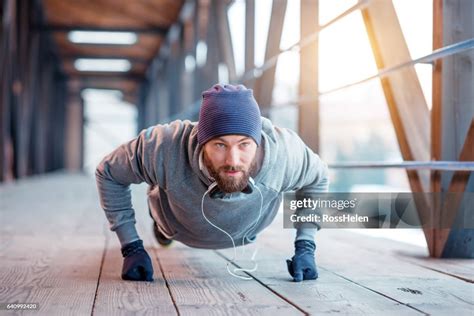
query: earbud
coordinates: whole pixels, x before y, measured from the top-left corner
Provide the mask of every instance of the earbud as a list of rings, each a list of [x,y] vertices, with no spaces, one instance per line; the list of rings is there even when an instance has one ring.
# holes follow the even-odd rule
[[[213,182],[208,188],[208,190],[203,194],[201,202],[201,211],[204,218],[208,223],[229,237],[233,245],[234,255],[231,261],[226,263],[226,266],[228,273],[235,277],[246,280],[251,280],[252,277],[245,276],[237,274],[237,272],[252,272],[256,271],[258,267],[258,263],[255,262],[255,258],[258,250],[257,246],[250,260],[255,264],[253,268],[250,269],[246,268],[234,268],[232,272],[228,265],[235,262],[237,256],[236,252],[236,248],[234,240],[230,234],[221,228],[211,222],[206,216],[204,210],[204,200],[207,193],[212,198],[212,194],[216,195],[216,196],[221,194],[223,197],[224,193],[217,187],[217,182]],[[249,184],[247,186],[242,192],[248,194],[253,192],[253,188],[256,188],[260,195],[260,207],[258,216],[256,220],[244,229],[244,235],[242,239],[242,246],[246,245],[245,244],[245,240],[247,235],[257,224],[262,214],[263,202],[263,196],[259,188],[255,184],[254,180],[250,176],[249,180]]]

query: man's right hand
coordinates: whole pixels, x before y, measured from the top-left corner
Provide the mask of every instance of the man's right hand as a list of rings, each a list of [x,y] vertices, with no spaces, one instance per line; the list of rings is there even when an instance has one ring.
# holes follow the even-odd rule
[[[121,250],[124,260],[122,270],[122,280],[143,281],[153,281],[153,268],[151,260],[148,254],[143,246],[143,241],[139,239],[124,246]]]

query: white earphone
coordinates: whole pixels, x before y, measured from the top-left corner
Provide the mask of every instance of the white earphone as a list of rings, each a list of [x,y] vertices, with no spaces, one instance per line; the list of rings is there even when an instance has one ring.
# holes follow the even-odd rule
[[[258,267],[258,263],[255,262],[255,258],[258,251],[258,247],[256,247],[253,254],[252,253],[251,261],[254,262],[254,267],[250,269],[242,268],[234,268],[232,272],[229,267],[229,263],[235,263],[236,258],[237,256],[236,252],[236,248],[234,240],[230,234],[216,225],[211,222],[206,216],[204,212],[204,200],[206,195],[217,188],[218,191],[217,182],[213,182],[208,188],[206,192],[203,195],[201,204],[201,208],[202,214],[205,220],[214,227],[222,232],[228,236],[231,240],[233,245],[234,255],[231,261],[227,262],[226,266],[228,273],[235,277],[246,280],[250,280],[253,278],[246,276],[238,275],[237,272],[252,272],[256,271]],[[260,207],[259,214],[255,222],[251,223],[244,231],[246,231],[242,239],[242,246],[246,245],[245,244],[245,239],[247,235],[250,231],[258,222],[261,216],[263,204],[263,196],[259,188],[255,184],[254,180],[250,176],[249,180],[249,184],[243,192],[248,194],[253,192],[253,188],[257,189],[260,195]],[[242,253],[244,253],[244,249]]]

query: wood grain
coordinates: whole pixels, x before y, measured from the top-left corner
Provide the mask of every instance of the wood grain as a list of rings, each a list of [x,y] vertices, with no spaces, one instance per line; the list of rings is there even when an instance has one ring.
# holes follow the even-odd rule
[[[97,206],[93,206],[96,196],[90,179],[80,176],[55,174],[47,176],[36,177],[0,187],[2,223],[1,227],[0,268],[0,302],[24,302],[39,303],[40,309],[36,312],[42,315],[65,315],[88,314],[92,309],[105,239],[103,233],[104,218]],[[82,197],[82,203],[76,202]]]
[[[388,299],[423,313],[454,312],[461,315],[468,315],[474,303],[474,286],[470,283],[401,259],[399,253],[388,251],[382,253],[378,250],[384,247],[384,239],[370,239],[373,244],[365,246],[363,242],[364,237],[356,238],[356,234],[341,230],[327,230],[318,232],[316,237],[317,249],[317,261],[322,270],[317,284],[330,274],[335,274],[350,282]],[[288,253],[291,248],[294,231],[280,228],[284,226],[276,221],[274,228],[267,231],[265,236],[261,241],[265,248],[273,248],[281,252]],[[272,283],[265,279],[264,283]],[[471,264],[466,261],[466,266]],[[344,289],[343,294],[348,291]]]
[[[316,257],[319,269],[319,280],[294,283],[287,271],[285,260],[293,255],[294,230],[283,229],[280,217],[257,239],[260,249],[257,259],[260,268],[252,274],[254,279],[249,281],[234,278],[228,274],[225,265],[231,254],[231,250],[216,251],[190,248],[176,241],[170,248],[161,248],[154,239],[151,230],[152,222],[146,207],[146,185],[132,186],[133,198],[138,231],[152,259],[154,268],[154,282],[139,282],[123,281],[120,276],[123,259],[117,237],[108,228],[103,210],[99,207],[94,178],[82,175],[56,173],[27,179],[0,186],[0,213],[2,224],[0,231],[0,302],[36,302],[40,304],[39,315],[92,314],[96,315],[127,314],[201,315],[240,314],[288,315],[299,314],[343,314],[347,315],[384,314],[436,314],[452,312],[458,315],[470,314],[474,303],[474,284],[459,278],[472,279],[473,269],[472,260],[439,260],[428,258],[426,249],[410,246],[392,241],[368,237],[345,230],[325,230],[318,232]],[[248,261],[242,260],[239,264],[249,266]]]

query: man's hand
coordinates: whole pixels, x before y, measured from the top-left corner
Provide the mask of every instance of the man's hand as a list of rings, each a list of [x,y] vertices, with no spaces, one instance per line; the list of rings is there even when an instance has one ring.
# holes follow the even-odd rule
[[[291,260],[287,259],[287,264],[288,270],[290,274],[295,282],[300,282],[303,280],[313,280],[318,278],[318,274],[315,262],[314,256],[314,252],[316,247],[314,242],[307,240],[299,240],[295,242],[295,254]]]
[[[124,259],[122,271],[122,280],[143,281],[153,281],[153,268],[151,260],[148,254],[144,248],[142,240],[138,240],[125,245],[121,250]]]

